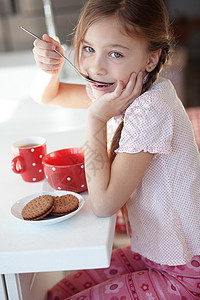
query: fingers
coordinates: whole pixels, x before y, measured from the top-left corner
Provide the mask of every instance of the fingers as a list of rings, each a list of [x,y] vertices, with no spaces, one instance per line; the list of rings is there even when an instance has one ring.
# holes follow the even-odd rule
[[[62,67],[62,60],[56,58],[54,59],[51,54],[49,54],[45,49],[45,53],[39,51],[34,53],[34,56],[37,66],[41,69],[46,72],[54,73],[55,72],[59,72],[59,71]]]
[[[40,47],[45,49],[47,48],[51,50],[59,49],[63,49],[62,48],[59,42],[52,38],[48,35],[47,34],[43,34],[42,39],[36,39],[34,42],[34,46]]]
[[[116,107],[118,106],[119,111],[118,112],[120,113],[124,111],[136,98],[140,96],[142,90],[143,82],[143,74],[141,71],[137,76],[136,73],[132,73],[127,84],[126,85],[123,89],[124,85],[122,81],[119,81],[116,88],[114,92],[110,94],[110,101],[114,100],[114,102]]]
[[[135,74],[137,73],[132,73],[126,86],[123,93],[123,97],[132,98],[136,98],[141,94],[143,82],[143,73],[141,72],[140,71],[138,75]]]
[[[134,89],[134,92],[137,98],[140,94],[141,94],[143,85],[143,73],[141,72],[140,71],[137,77]]]
[[[112,96],[114,96],[116,98],[120,97],[122,93],[124,84],[123,81],[119,80],[121,81],[118,81],[117,85],[114,91]]]
[[[126,101],[133,100],[138,97],[141,93],[143,84],[143,75],[141,71],[137,76],[136,73],[132,73],[130,76],[129,80],[124,89],[123,88],[123,83],[122,81],[118,82],[118,84],[114,92],[114,96],[120,100],[118,101],[120,101],[124,99]]]
[[[56,43],[58,43],[55,39],[51,38],[48,34],[43,34],[42,39],[42,40],[56,45]]]
[[[61,70],[64,60],[61,56],[54,51],[55,49],[62,53],[63,54],[65,54],[64,51],[59,42],[50,37],[46,34],[44,34],[41,41],[39,38],[34,41],[34,46],[33,50],[34,56],[37,66],[41,69],[46,72],[53,73],[59,72]]]

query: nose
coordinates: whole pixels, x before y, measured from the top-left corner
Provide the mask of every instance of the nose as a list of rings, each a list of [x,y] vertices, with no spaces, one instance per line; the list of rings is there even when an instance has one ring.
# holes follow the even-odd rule
[[[92,58],[91,64],[89,70],[89,74],[92,73],[90,74],[101,76],[105,76],[107,73],[107,69],[106,64],[102,56],[100,56],[94,55],[93,60]]]

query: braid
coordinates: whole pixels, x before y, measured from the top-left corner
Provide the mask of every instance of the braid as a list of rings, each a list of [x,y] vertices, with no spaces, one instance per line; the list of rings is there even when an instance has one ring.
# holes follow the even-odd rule
[[[116,130],[113,136],[110,149],[109,153],[110,155],[110,162],[112,163],[116,155],[115,150],[119,147],[119,143],[121,135],[122,130],[124,125],[124,123],[125,122],[121,121]]]
[[[143,85],[142,91],[141,94],[142,94],[148,90],[150,88],[157,78],[159,73],[162,69],[163,66],[167,60],[169,55],[169,51],[170,47],[169,46],[165,46],[167,47],[163,48],[160,56],[159,61],[157,65],[153,70],[152,72],[148,73],[148,77],[146,81]],[[117,128],[112,139],[110,150],[110,162],[112,163],[116,155],[115,150],[119,147],[119,143],[122,129],[123,129],[124,122],[123,119]]]

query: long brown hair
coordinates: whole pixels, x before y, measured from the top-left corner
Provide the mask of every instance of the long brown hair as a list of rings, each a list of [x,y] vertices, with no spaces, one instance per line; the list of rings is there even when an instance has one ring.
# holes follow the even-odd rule
[[[87,30],[92,24],[101,19],[106,17],[115,16],[121,23],[124,29],[125,33],[131,36],[139,35],[141,37],[145,38],[148,44],[148,51],[155,51],[161,48],[161,53],[159,61],[157,65],[148,75],[146,82],[143,84],[142,93],[148,90],[156,79],[163,66],[168,59],[171,46],[171,35],[168,17],[166,9],[163,0],[89,0],[83,10],[79,20],[78,26],[77,26],[74,38],[74,46],[76,50],[76,61],[79,66],[79,59],[81,43],[85,35]],[[114,150],[118,148],[122,129],[123,127],[123,120],[119,125],[113,137],[110,152],[111,163],[116,155]]]

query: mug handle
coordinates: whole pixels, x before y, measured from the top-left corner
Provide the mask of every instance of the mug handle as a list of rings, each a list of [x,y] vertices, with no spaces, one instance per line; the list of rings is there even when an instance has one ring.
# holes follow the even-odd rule
[[[24,162],[23,157],[19,155],[19,156],[14,157],[12,161],[11,160],[11,165],[12,171],[18,174],[20,174],[24,172],[25,170],[25,166]]]

